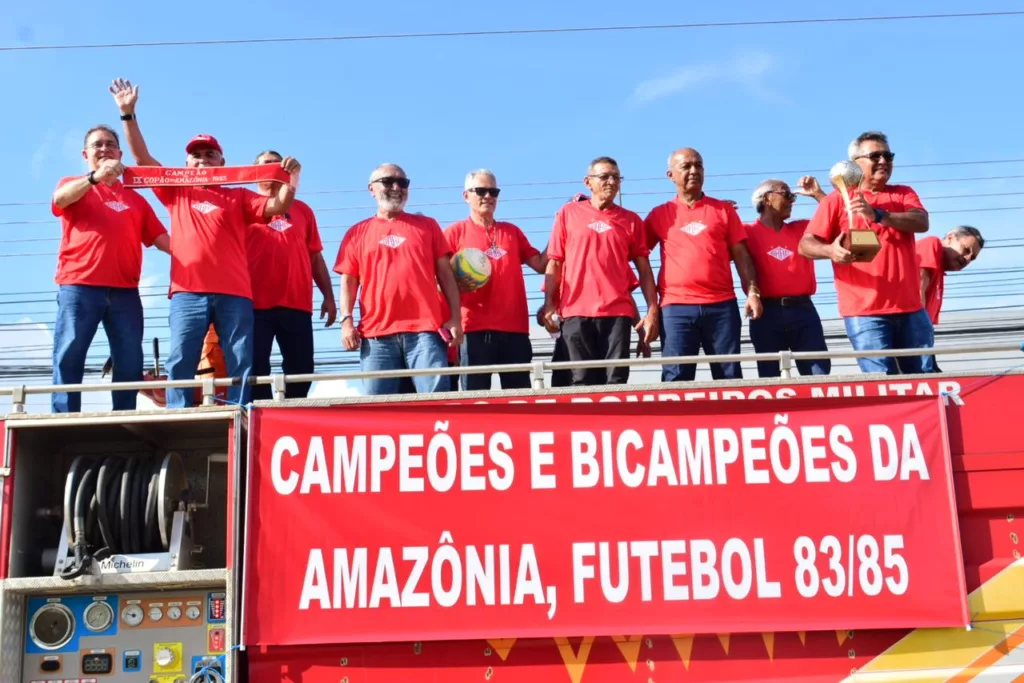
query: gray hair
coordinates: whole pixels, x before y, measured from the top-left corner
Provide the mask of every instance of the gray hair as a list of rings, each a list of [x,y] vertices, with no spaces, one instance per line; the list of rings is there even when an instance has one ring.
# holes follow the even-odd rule
[[[785,181],[778,179],[768,179],[759,184],[752,194],[752,204],[756,211],[760,214],[764,208],[763,200],[765,195],[779,185],[786,185]]]
[[[464,190],[469,190],[475,187],[474,182],[478,177],[485,177],[490,179],[497,185],[496,177],[493,172],[486,168],[482,168],[470,172],[466,175],[464,183]]]
[[[881,143],[888,146],[888,139],[886,135],[879,131],[868,131],[859,135],[849,144],[848,151],[848,158],[852,161],[859,155],[861,145],[865,142],[872,141]]]
[[[972,237],[978,241],[979,249],[984,248],[984,239],[980,231],[976,228],[971,226],[963,225],[952,229],[947,235],[947,237],[951,236],[962,237]]]
[[[393,170],[398,172],[403,177],[407,177],[407,175],[403,169],[399,165],[392,163],[383,163],[374,169],[370,176],[369,181],[371,183],[378,179],[387,175],[386,170]]]

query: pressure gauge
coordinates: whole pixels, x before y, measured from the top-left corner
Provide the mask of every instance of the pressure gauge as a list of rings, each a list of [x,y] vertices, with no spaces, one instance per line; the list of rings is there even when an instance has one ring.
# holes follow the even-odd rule
[[[149,611],[149,619],[154,622],[159,621],[163,618],[163,610],[159,607],[151,607]]]
[[[193,605],[189,605],[186,609],[185,616],[186,614],[187,619],[194,621],[199,619],[201,615],[201,610],[199,606]]]
[[[177,620],[181,618],[182,612],[180,606],[170,606],[167,610],[167,617],[171,620]]]
[[[90,604],[84,611],[84,619],[87,629],[94,632],[99,632],[107,630],[112,624],[114,619],[114,615],[113,608],[106,602],[98,601]]]
[[[144,613],[140,605],[132,604],[124,608],[121,616],[123,621],[129,626],[137,626],[142,623],[144,617]]]

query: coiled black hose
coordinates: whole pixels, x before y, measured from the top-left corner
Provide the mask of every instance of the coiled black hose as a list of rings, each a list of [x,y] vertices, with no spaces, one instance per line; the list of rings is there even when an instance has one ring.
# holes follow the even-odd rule
[[[114,554],[160,553],[170,550],[162,540],[159,525],[160,497],[166,494],[160,489],[160,475],[163,461],[162,457],[79,456],[73,461],[65,483],[64,522],[71,556],[65,563],[60,576],[68,581],[87,573],[93,561],[101,561]]]

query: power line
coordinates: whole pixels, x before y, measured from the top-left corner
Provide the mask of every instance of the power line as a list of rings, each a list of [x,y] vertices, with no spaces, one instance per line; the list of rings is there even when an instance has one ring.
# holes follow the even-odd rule
[[[1024,15],[1024,11],[1001,11],[997,12],[982,12],[819,18],[811,18],[705,22],[619,26],[543,28],[377,34],[359,34],[328,36],[197,40],[23,46],[0,46],[0,51],[27,51],[162,47],[283,43],[330,42],[432,38],[474,37],[609,32],[634,32],[638,31],[797,25],[861,23],[867,22],[925,20],[932,19],[986,18]]]

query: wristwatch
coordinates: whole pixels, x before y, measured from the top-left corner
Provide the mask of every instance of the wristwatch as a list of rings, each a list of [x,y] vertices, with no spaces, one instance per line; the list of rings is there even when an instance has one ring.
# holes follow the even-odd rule
[[[87,178],[90,184],[93,185],[99,184],[95,177],[95,171],[93,170],[88,174]]]
[[[120,120],[125,121],[129,121],[134,119],[135,115],[133,113],[129,113],[127,114],[123,114],[120,116]]]
[[[885,218],[888,214],[888,212],[882,209],[876,208],[874,210],[875,222],[880,224]]]
[[[344,324],[345,321],[353,318],[353,314],[347,314],[342,316],[339,324]]]

